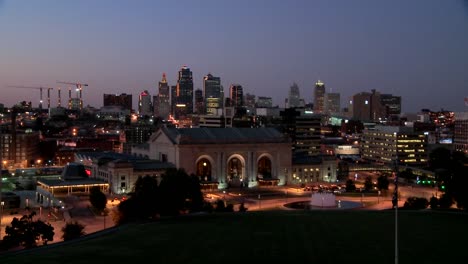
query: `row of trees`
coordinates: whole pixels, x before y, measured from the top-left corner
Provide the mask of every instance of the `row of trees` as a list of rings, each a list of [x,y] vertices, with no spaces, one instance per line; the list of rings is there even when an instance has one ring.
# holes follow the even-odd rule
[[[161,177],[161,182],[158,184],[156,177],[149,176],[139,177],[136,182],[133,190],[130,194],[130,198],[120,203],[118,207],[118,211],[114,220],[117,224],[121,224],[138,220],[143,220],[156,219],[163,215],[176,215],[187,212],[194,212],[201,211],[204,205],[204,201],[200,186],[198,177],[194,175],[189,175],[182,169],[168,169]]]
[[[429,166],[431,170],[435,172],[436,181],[445,186],[445,196],[441,197],[443,205],[456,203],[456,206],[461,209],[468,210],[468,190],[467,192],[468,184],[468,157],[463,152],[450,150],[445,148],[437,148],[429,154]]]
[[[40,219],[33,219],[37,215],[33,210],[30,214],[22,216],[21,218],[14,218],[9,226],[6,227],[5,232],[6,234],[0,242],[0,251],[18,247],[23,248],[30,248],[37,247],[39,244],[46,245],[53,240],[55,234],[53,225],[45,222]],[[71,240],[85,235],[84,226],[76,222],[68,222],[62,229],[63,234],[62,237],[65,241]]]

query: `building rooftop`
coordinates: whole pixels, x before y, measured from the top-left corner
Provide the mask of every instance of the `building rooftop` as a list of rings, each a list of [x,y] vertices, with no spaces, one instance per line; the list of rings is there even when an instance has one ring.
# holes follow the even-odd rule
[[[251,143],[275,143],[290,142],[290,139],[286,137],[275,128],[209,128],[205,127],[199,128],[174,128],[162,127],[161,129],[163,130],[173,143],[178,144],[224,144]]]

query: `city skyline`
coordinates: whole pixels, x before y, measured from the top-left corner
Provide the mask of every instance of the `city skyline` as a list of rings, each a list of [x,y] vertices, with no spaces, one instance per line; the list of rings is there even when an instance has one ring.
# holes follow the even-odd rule
[[[219,77],[226,93],[231,84],[241,84],[245,93],[273,97],[273,105],[283,106],[291,85],[296,82],[305,101],[312,102],[315,82],[319,79],[325,83],[328,92],[340,93],[342,107],[346,106],[349,99],[353,94],[375,90],[402,97],[402,112],[416,112],[423,108],[438,110],[467,111],[463,99],[467,95],[468,77],[465,71],[468,67],[468,1],[361,1],[354,2],[344,1],[205,1],[201,3],[160,1],[69,1],[20,1],[0,1],[0,27],[3,32],[0,47],[0,89],[2,93],[0,103],[10,106],[22,100],[31,101],[34,106],[38,105],[38,92],[5,87],[11,85],[62,87],[62,100],[68,87],[58,85],[56,81],[80,82],[90,84],[83,91],[84,106],[103,106],[103,94],[132,94],[135,106],[139,94],[146,89],[152,96],[157,94],[159,82],[163,72],[167,75],[168,85],[177,85],[177,73],[183,65],[187,65],[193,73],[194,90],[203,88],[203,77],[209,73]],[[51,91],[51,106],[57,106],[57,89]]]

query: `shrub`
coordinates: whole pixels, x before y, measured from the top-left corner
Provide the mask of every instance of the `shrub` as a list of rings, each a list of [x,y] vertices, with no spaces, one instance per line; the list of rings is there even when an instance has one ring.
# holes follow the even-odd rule
[[[404,204],[404,208],[409,209],[413,209],[417,210],[422,209],[426,209],[429,203],[427,199],[422,197],[409,197],[405,203]]]

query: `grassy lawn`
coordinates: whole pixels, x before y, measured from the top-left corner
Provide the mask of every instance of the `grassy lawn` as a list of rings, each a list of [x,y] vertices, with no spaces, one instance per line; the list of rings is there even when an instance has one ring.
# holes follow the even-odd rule
[[[130,225],[113,233],[64,245],[40,248],[29,252],[25,251],[19,254],[8,254],[0,255],[0,263],[65,263],[69,264],[80,263],[232,263],[388,263],[394,263],[394,213],[390,211],[281,211],[217,214],[186,216],[154,223]],[[400,263],[457,263],[468,257],[466,242],[468,238],[468,214],[454,213],[399,211]]]

